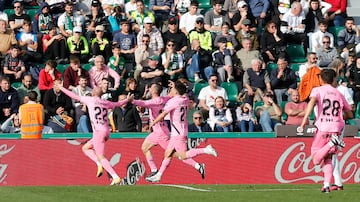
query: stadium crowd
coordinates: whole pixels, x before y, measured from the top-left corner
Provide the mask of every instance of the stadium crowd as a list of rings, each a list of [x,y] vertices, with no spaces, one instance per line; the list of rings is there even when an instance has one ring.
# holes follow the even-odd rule
[[[278,124],[300,125],[311,89],[320,85],[318,75],[322,69],[333,68],[339,76],[336,85],[355,111],[360,97],[360,30],[354,23],[354,19],[346,14],[347,0],[244,0],[168,0],[164,1],[120,0],[64,1],[60,0],[16,1],[0,1],[0,55],[1,61],[0,76],[0,120],[2,132],[19,132],[18,114],[20,105],[30,102],[42,103],[46,132],[91,132],[86,105],[68,97],[54,83],[63,81],[64,87],[80,96],[91,96],[92,88],[99,87],[103,90],[102,99],[114,101],[124,100],[129,92],[137,99],[147,100],[151,98],[152,84],[157,83],[163,87],[161,95],[166,95],[169,89],[169,83],[179,79],[188,87],[190,132],[231,132],[235,131],[248,132],[256,131],[273,132]],[[112,132],[144,132],[149,130],[149,110],[129,103],[110,111],[108,115]]]

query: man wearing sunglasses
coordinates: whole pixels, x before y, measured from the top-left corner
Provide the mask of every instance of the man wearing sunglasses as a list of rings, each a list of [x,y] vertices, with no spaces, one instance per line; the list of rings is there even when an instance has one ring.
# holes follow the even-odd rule
[[[317,50],[316,53],[318,59],[317,63],[320,68],[328,67],[332,61],[333,62],[336,58],[339,58],[339,55],[337,50],[336,49],[336,48],[330,46],[331,40],[329,36],[325,35],[322,39],[322,47]]]
[[[10,28],[16,32],[19,32],[23,25],[24,21],[32,22],[31,21],[31,19],[29,15],[28,14],[24,14],[23,2],[18,0],[14,2],[14,14],[10,15],[9,18],[9,22]]]

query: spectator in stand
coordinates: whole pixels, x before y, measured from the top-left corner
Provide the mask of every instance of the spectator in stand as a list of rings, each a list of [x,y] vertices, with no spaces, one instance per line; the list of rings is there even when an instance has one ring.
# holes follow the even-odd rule
[[[57,64],[54,60],[48,60],[45,65],[45,68],[40,71],[39,76],[38,87],[40,91],[41,97],[41,103],[44,103],[44,98],[45,92],[53,88],[54,82],[55,80],[60,79],[61,79],[62,75],[56,68]]]
[[[287,115],[286,125],[300,125],[304,117],[307,104],[306,102],[301,102],[300,99],[299,93],[297,90],[293,90],[291,94],[291,101],[285,104],[285,112]],[[305,123],[308,124],[309,122]]]
[[[74,27],[72,36],[68,37],[67,39],[67,43],[68,49],[70,53],[70,57],[72,55],[78,57],[82,63],[86,63],[88,62],[89,52],[89,46],[87,41],[85,37],[83,36],[82,35],[82,28],[77,26],[75,27]]]
[[[164,71],[167,76],[168,77],[172,80],[176,80],[179,78],[184,77],[184,70],[183,72],[184,66],[183,59],[183,55],[175,51],[175,40],[171,39],[167,41],[166,46],[165,52],[161,54],[162,67],[163,66],[164,67]]]
[[[215,103],[214,105],[210,107],[209,113],[209,117],[208,122],[211,127],[218,132],[232,132],[232,127],[231,125],[233,121],[232,116],[230,109],[226,107],[226,100],[221,96],[219,96],[215,98]]]
[[[306,23],[305,32],[307,33],[311,33],[315,32],[319,30],[318,23],[320,21],[325,20],[324,16],[321,10],[320,1],[321,0],[310,0],[309,3],[309,10],[305,15],[305,25]],[[311,34],[309,38],[311,39]]]
[[[254,100],[254,95],[255,97],[256,93],[262,94],[265,90],[270,93],[272,93],[270,79],[269,75],[266,69],[261,69],[262,63],[263,62],[259,59],[253,59],[251,62],[252,67],[247,69],[244,74],[243,79],[243,85],[245,89],[243,90],[247,91],[247,94],[245,102],[250,104],[251,105],[252,105]]]
[[[19,32],[21,30],[24,23],[24,21],[32,22],[31,21],[31,19],[29,15],[28,14],[24,14],[24,11],[23,2],[19,0],[15,0],[17,1],[14,1],[14,14],[10,15],[9,18],[9,24],[11,29],[14,30],[15,33]]]
[[[120,53],[127,63],[131,64],[132,68],[135,61],[135,56],[134,54],[137,47],[137,41],[136,37],[134,33],[130,32],[130,23],[126,20],[125,19],[120,22],[122,27],[120,32],[119,32],[114,36],[113,43],[115,43],[119,44],[121,49]]]
[[[303,76],[307,73],[308,69],[311,69],[309,68],[316,66],[317,68],[317,61],[318,59],[316,53],[312,52],[311,52],[307,54],[307,62],[304,64],[300,65],[298,73],[298,75],[300,79],[301,80]]]
[[[359,55],[358,55],[355,60],[355,65],[351,68],[349,69],[347,74],[350,82],[350,85],[349,85],[352,89],[354,93],[353,97],[354,97],[355,106],[357,106],[358,102],[360,102],[360,59]]]
[[[31,74],[25,74],[23,77],[21,86],[18,88],[17,89],[19,100],[20,104],[26,103],[29,99],[28,97],[28,93],[31,91],[35,91],[38,95],[37,97],[37,101],[40,102],[41,98],[41,95],[38,86],[33,84],[33,79]]]
[[[144,28],[144,24],[146,24],[145,20],[146,16],[150,18],[152,23],[155,22],[155,18],[152,12],[146,9],[144,4],[143,0],[136,0],[136,3],[137,9],[130,14],[131,16],[132,21],[134,22],[132,26],[134,31],[137,33],[138,33]],[[148,22],[150,21],[149,19]]]
[[[65,12],[58,17],[57,24],[61,34],[66,38],[71,37],[73,32],[75,32],[74,29],[76,27],[82,28],[84,21],[77,13],[73,12],[73,6],[74,8],[72,1],[68,1],[65,6]],[[80,29],[80,32],[82,32],[82,29]]]
[[[52,89],[47,90],[44,96],[43,103],[45,114],[45,120],[49,121],[49,126],[52,127],[54,126],[53,130],[55,131],[53,132],[68,132],[63,128],[55,127],[58,125],[56,124],[50,124],[52,117],[56,116],[57,115],[61,117],[61,115],[65,114],[73,118],[74,116],[74,111],[71,98],[64,94],[60,89],[60,85],[55,85],[63,82],[59,79],[55,79]]]
[[[213,131],[208,123],[203,121],[203,119],[201,111],[195,111],[193,114],[193,123],[188,125],[188,132],[213,132]]]
[[[116,107],[113,112],[113,118],[115,123],[116,131],[117,132],[141,132],[142,128],[142,122],[138,112],[135,105],[134,105],[130,103],[127,103],[119,107]],[[119,96],[119,101],[121,101],[127,99],[127,95],[123,94]]]
[[[349,16],[346,20],[345,25],[345,29],[341,30],[338,34],[338,39],[337,43],[340,50],[341,56],[343,58],[347,61],[348,56],[351,51],[355,52],[356,54],[360,52],[360,31],[358,27],[354,24],[354,18],[350,17]]]
[[[200,42],[200,47],[205,50],[211,51],[212,49],[212,37],[211,32],[205,29],[204,26],[204,19],[203,17],[199,17],[196,19],[195,28],[188,33],[188,38],[191,44],[194,39],[198,39]]]
[[[282,111],[280,107],[273,100],[273,93],[270,91],[266,91],[262,94],[264,103],[262,106],[258,106],[255,110],[256,116],[257,116],[263,132],[272,132],[276,131],[276,127],[277,125],[281,125],[281,119]]]
[[[197,0],[193,0],[190,4],[189,11],[181,16],[179,24],[179,28],[187,37],[189,33],[189,32],[195,28],[196,20],[199,17],[203,17],[202,15],[198,13],[199,2]]]
[[[69,90],[73,90],[79,83],[79,79],[80,79],[82,75],[88,78],[89,78],[89,74],[88,71],[81,67],[80,61],[79,58],[75,57],[76,56],[71,56],[70,59],[70,66],[65,69],[63,79],[64,77],[63,86],[63,87]],[[89,85],[88,83],[87,81],[87,85]]]
[[[187,48],[187,37],[184,33],[179,30],[178,25],[178,18],[176,17],[170,17],[168,21],[168,29],[167,31],[163,33],[163,40],[166,45],[169,40],[173,40],[175,44],[175,51],[179,54],[183,54]]]
[[[233,28],[233,30],[237,32],[241,30],[242,24],[245,19],[251,20],[249,21],[251,22],[250,29],[252,31],[256,31],[256,20],[255,18],[250,11],[248,5],[245,1],[241,0],[237,3],[238,10],[235,13],[233,17],[232,19],[231,17],[231,21]],[[235,0],[230,0],[233,1]]]
[[[106,100],[113,101],[113,102],[117,101],[116,92],[112,90],[110,90],[110,88],[111,82],[110,84],[110,79],[106,78],[103,78],[101,82],[100,87],[102,91],[101,99]]]
[[[272,0],[273,8],[274,10],[272,14],[273,14],[272,19],[277,25],[279,25],[282,18],[285,13],[289,11],[291,6],[291,2],[294,2],[290,0]],[[305,0],[303,0],[299,2],[303,2]]]
[[[334,24],[330,26],[344,26],[347,15],[346,11],[347,5],[347,0],[324,0],[325,2],[330,4],[331,6],[331,8],[329,10],[328,15],[331,23],[332,21],[333,23]]]
[[[193,80],[196,82],[198,82],[204,79],[205,80],[209,80],[210,76],[214,74],[214,70],[212,66],[210,65],[212,61],[212,58],[211,51],[205,50],[204,49],[200,47],[200,43],[199,39],[193,39],[190,47],[188,47],[184,54],[184,60],[186,64],[186,73],[188,78]]]
[[[87,25],[86,28],[87,31],[86,31],[85,35],[88,42],[89,43],[91,43],[92,39],[97,37],[96,34],[96,28],[97,26],[105,24],[107,21],[107,19],[102,9],[101,8],[101,2],[98,0],[93,0],[91,3],[91,5],[90,14],[85,17],[85,21]]]
[[[7,24],[8,20],[8,15],[4,12],[3,11],[5,10],[0,8],[0,20],[4,20]],[[1,1],[0,3],[1,4]],[[0,6],[1,8],[1,5]]]
[[[309,47],[307,36],[305,32],[305,16],[300,3],[295,1],[291,5],[291,9],[283,15],[282,19],[281,20],[281,25],[280,29],[283,34],[284,38],[287,43],[291,43],[302,44],[304,47],[305,52],[307,52],[307,48]]]
[[[269,16],[269,11],[271,4],[269,0],[247,0],[247,2],[249,6],[251,12],[254,16],[256,18],[257,24],[259,28],[263,28],[268,20]]]
[[[179,1],[174,1],[173,8],[171,10],[171,14],[174,14],[180,18],[187,12],[188,12],[191,2],[191,0],[177,0]]]
[[[257,124],[257,121],[254,116],[253,110],[251,105],[247,103],[243,103],[245,104],[242,104],[236,108],[236,118],[237,125],[241,132],[254,132],[255,124]]]
[[[335,47],[330,47],[331,40],[329,36],[325,35],[324,35],[322,39],[322,47],[317,50],[316,52],[317,58],[318,56],[318,61],[317,63],[320,68],[325,68],[329,66],[335,59],[339,58],[339,56],[338,52]]]
[[[142,44],[138,46],[135,51],[135,56],[136,68],[134,73],[134,77],[137,81],[139,78],[140,72],[142,71],[143,67],[147,66],[148,64],[149,57],[155,55],[155,51],[153,51],[153,49],[149,47],[150,40],[150,36],[148,34],[144,34],[142,37],[142,39],[140,43],[138,40],[138,44]]]
[[[132,0],[128,1],[125,5],[125,8],[126,16],[129,20],[131,18],[131,14],[132,12],[136,12],[137,7],[136,2],[136,0]]]
[[[48,3],[44,2],[42,2],[39,7],[38,13],[34,16],[34,18],[32,22],[32,31],[33,33],[38,35],[38,40],[41,41],[43,35],[48,34],[52,28],[52,27],[56,27],[55,23],[55,19],[50,11],[50,7]]]
[[[1,124],[0,132],[3,133],[20,133],[20,125],[19,118],[18,114],[14,113],[12,115]]]
[[[252,43],[250,38],[244,38],[242,41],[242,48],[238,51],[236,52],[236,56],[238,60],[239,58],[238,65],[238,69],[243,72],[252,67],[251,62],[254,59],[260,59],[261,57],[260,53],[258,50],[254,50],[252,46]]]
[[[121,79],[125,78],[127,72],[126,71],[125,64],[124,66],[125,60],[122,56],[120,52],[121,52],[121,50],[120,45],[116,43],[117,44],[112,45],[112,54],[113,54],[109,59],[108,66],[119,74],[120,78]]]
[[[134,78],[130,77],[131,78],[126,79],[126,83],[124,92],[121,94],[125,94],[126,95],[130,93],[131,94],[134,96],[134,99],[143,99],[146,97],[142,95],[141,95],[137,88],[138,85],[136,80]]]
[[[253,49],[259,49],[259,41],[257,35],[257,33],[250,30],[251,21],[248,19],[244,19],[242,22],[241,28],[238,33],[237,32],[236,39],[240,42],[238,43],[242,44],[242,40],[245,38],[247,38],[251,39]]]
[[[221,87],[217,85],[218,83],[218,75],[214,74],[210,76],[208,80],[209,86],[203,87],[200,91],[199,95],[198,96],[200,108],[201,112],[205,121],[209,116],[209,111],[211,106],[215,105],[215,98],[219,96],[223,97],[226,101],[228,98],[228,96],[224,88]]]
[[[16,34],[16,38],[20,47],[21,47],[23,53],[22,54],[22,59],[26,64],[29,63],[40,63],[42,60],[42,54],[38,52],[37,53],[38,46],[37,35],[32,33],[31,32],[31,21],[27,21],[25,20],[23,25],[22,27],[22,31],[20,31]]]
[[[319,23],[318,28],[319,26],[319,30],[313,33],[311,37],[311,48],[312,52],[315,52],[322,47],[323,47],[323,38],[324,36],[328,36],[330,39],[330,47],[334,47],[334,38],[333,34],[329,33],[327,30],[328,26],[328,22],[323,20],[320,20]]]
[[[118,73],[112,69],[105,65],[104,57],[101,55],[99,55],[95,57],[95,66],[92,67],[89,72],[90,78],[90,87],[94,88],[95,87],[99,87],[101,83],[103,78],[109,78],[110,75],[114,80],[114,84],[110,85],[112,89],[118,89],[120,85],[120,77]]]
[[[2,67],[4,75],[5,75],[9,78],[11,83],[21,81],[22,75],[26,72],[26,68],[23,61],[20,58],[20,49],[18,45],[13,45],[11,48],[10,53],[6,55],[4,60],[2,63]]]
[[[43,51],[43,55],[45,60],[55,59],[58,63],[63,64],[67,64],[69,61],[67,57],[68,57],[66,43],[65,39],[62,34],[57,34],[57,29],[55,25],[52,25],[48,33],[44,35],[42,39]]]
[[[114,7],[113,13],[107,17],[108,21],[108,22],[110,25],[109,29],[111,32],[113,36],[121,30],[121,26],[120,22],[125,19],[129,19],[127,18],[122,5],[121,5],[119,6]]]
[[[153,26],[153,21],[150,17],[146,17],[144,20],[144,29],[143,29],[138,33],[137,38],[137,44],[141,44],[140,41],[142,40],[142,36],[145,34],[147,34],[150,36],[150,40],[149,47],[153,49],[153,51],[155,51],[157,55],[160,55],[162,52],[164,48],[164,44],[163,39],[161,33],[157,28]]]
[[[91,40],[91,49],[92,57],[93,58],[89,59],[89,63],[93,63],[96,56],[97,55],[103,55],[105,59],[105,61],[108,61],[111,56],[111,45],[108,39],[104,37],[105,27],[102,25],[97,25],[95,29],[95,33],[96,37]]]
[[[7,29],[7,22],[4,20],[0,19],[0,42],[1,40],[0,47],[0,58],[3,59],[10,49],[12,45],[18,44],[17,43],[17,41],[15,35],[13,31],[9,29]],[[2,72],[2,70],[0,70],[0,75]]]
[[[19,103],[18,94],[16,90],[12,87],[11,86],[10,79],[6,76],[1,76],[0,79],[0,122],[4,121],[8,118],[14,113],[18,113],[19,107]]]
[[[164,72],[164,68],[162,66],[158,66],[160,58],[159,56],[155,55],[148,57],[148,66],[145,66],[142,70],[140,74],[139,83],[139,88],[140,94],[144,94],[146,88],[151,87],[149,86],[153,83],[158,83],[163,81]]]
[[[214,43],[215,46],[218,47],[217,44],[218,44],[218,40],[223,37],[226,38],[227,42],[227,48],[234,52],[235,49],[238,49],[239,44],[235,37],[235,35],[229,32],[230,26],[227,22],[224,22],[221,27],[221,33],[218,33],[215,38]]]
[[[288,67],[288,63],[286,59],[284,58],[279,58],[277,62],[278,67],[276,69],[272,70],[270,74],[271,86],[275,94],[276,98],[276,102],[279,106],[280,105],[282,101],[290,101],[291,99],[290,95],[291,95],[293,91],[297,89],[297,77],[294,71]]]
[[[282,57],[286,57],[286,45],[288,43],[284,40],[283,35],[280,31],[279,33],[276,23],[274,21],[270,21],[265,25],[265,30],[262,35],[260,41],[261,52],[262,58],[263,58],[265,63],[272,62],[276,62],[278,58]]]
[[[153,11],[155,18],[156,27],[160,29],[162,32],[166,31],[167,27],[166,26],[168,17],[170,14],[173,7],[174,2],[173,0],[161,1],[154,0],[150,0],[149,9],[149,10]]]
[[[223,10],[227,12],[229,18],[232,19],[235,14],[238,10],[238,2],[242,1],[240,0],[224,0]]]
[[[226,23],[230,24],[230,19],[229,19],[226,11],[222,10],[223,2],[222,0],[214,0],[212,3],[212,9],[206,12],[204,20],[205,24],[204,26],[206,30],[207,30],[213,33],[220,33],[221,31],[221,27],[224,22],[228,22]]]
[[[216,70],[219,76],[219,83],[228,82],[233,81],[234,79],[232,75],[233,71],[232,56],[232,52],[231,50],[227,48],[227,41],[225,37],[218,39],[218,44],[219,50],[216,51],[212,53],[214,67]]]

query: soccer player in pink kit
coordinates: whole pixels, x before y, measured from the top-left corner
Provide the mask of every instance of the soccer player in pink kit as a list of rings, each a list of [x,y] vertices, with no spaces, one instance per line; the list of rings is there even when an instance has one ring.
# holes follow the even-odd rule
[[[217,154],[214,148],[210,145],[204,148],[199,148],[187,150],[187,141],[188,127],[187,112],[188,104],[189,100],[186,94],[187,88],[184,84],[179,81],[176,81],[171,89],[169,94],[172,98],[168,101],[163,109],[162,113],[150,124],[150,128],[164,119],[167,114],[170,114],[171,130],[169,143],[165,151],[165,156],[161,166],[158,172],[154,175],[145,179],[151,182],[156,182],[160,181],[162,175],[170,163],[171,159],[173,156],[177,157],[182,160],[187,160],[200,154],[209,154],[217,157]],[[194,160],[194,167],[199,170],[201,168],[203,179],[205,175],[204,165],[197,164]]]
[[[330,183],[333,171],[332,156],[337,150],[336,146],[344,147],[345,145],[343,141],[339,139],[342,131],[345,124],[344,119],[352,118],[352,114],[350,106],[342,94],[335,88],[332,85],[336,76],[336,72],[331,69],[325,69],[321,71],[320,78],[322,85],[313,89],[310,95],[310,100],[306,109],[305,114],[300,129],[304,128],[305,124],[315,105],[317,106],[317,118],[315,122],[315,125],[317,129],[311,148],[311,153],[314,165],[322,165],[324,174],[324,182],[321,191],[326,193],[330,193]],[[344,117],[342,116],[344,111]]]
[[[61,86],[61,91],[73,99],[77,100],[85,104],[88,108],[90,118],[93,131],[93,136],[82,148],[82,149],[86,156],[87,156],[97,164],[98,168],[97,177],[100,177],[103,173],[103,168],[111,175],[112,179],[111,185],[116,185],[122,183],[120,178],[112,167],[109,161],[105,158],[104,154],[105,146],[105,142],[109,139],[110,131],[108,120],[108,109],[112,109],[115,107],[119,107],[123,105],[129,101],[132,97],[119,102],[113,102],[101,99],[102,91],[99,87],[95,87],[92,91],[92,97],[88,96],[80,96],[68,90]]]

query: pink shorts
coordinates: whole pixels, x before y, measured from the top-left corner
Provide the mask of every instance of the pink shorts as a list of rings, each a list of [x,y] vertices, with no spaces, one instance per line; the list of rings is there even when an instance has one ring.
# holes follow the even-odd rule
[[[154,131],[149,134],[145,139],[147,141],[153,144],[154,145],[159,145],[165,150],[167,148],[169,141],[169,135],[162,131],[163,130],[157,130],[159,131]]]
[[[314,140],[312,144],[311,151],[311,155],[313,155],[322,148],[330,141],[332,133],[333,134],[341,135],[333,132],[325,132],[316,130],[315,136]],[[329,152],[329,154],[333,154],[337,152],[337,151],[336,147],[332,147]]]
[[[98,155],[104,155],[105,146],[105,142],[109,139],[110,132],[108,131],[95,131],[94,130],[92,139],[90,139],[88,143],[92,145],[95,151],[95,154]]]
[[[178,152],[183,152],[187,151],[187,137],[185,136],[173,136],[172,138],[171,136],[167,149],[165,150],[176,150]]]

